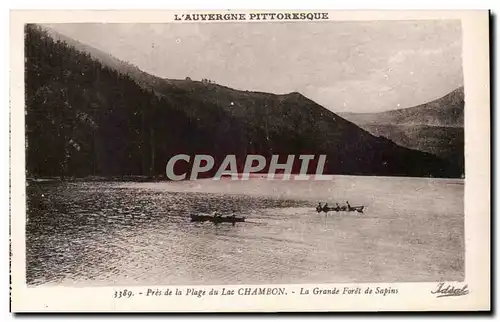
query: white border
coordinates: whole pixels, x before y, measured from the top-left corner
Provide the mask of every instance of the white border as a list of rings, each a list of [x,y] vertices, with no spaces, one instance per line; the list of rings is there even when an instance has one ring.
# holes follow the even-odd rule
[[[484,25],[484,14],[473,12],[383,12],[343,12],[341,17],[335,13],[334,17],[344,20],[422,18],[440,18],[444,15],[448,18],[462,18],[464,25],[464,70],[466,101],[466,174],[466,231],[467,263],[466,267],[467,283],[475,287],[474,295],[489,293],[489,267],[489,206],[484,198],[489,195],[489,114],[489,98],[487,48],[487,29]],[[15,250],[24,249],[24,241],[20,241],[19,219],[23,219],[24,209],[20,201],[24,196],[20,192],[24,190],[24,180],[20,180],[24,175],[24,149],[19,149],[24,139],[23,127],[24,108],[20,116],[19,109],[23,104],[18,93],[23,87],[22,74],[12,72],[11,79],[12,99],[13,113],[12,117],[13,135],[12,174],[13,178],[12,195],[16,198],[15,209],[12,214],[15,228]],[[423,309],[445,309],[449,308],[464,309],[477,307],[485,300],[484,296],[474,297],[478,302],[471,301],[471,297],[454,298],[449,301],[442,301],[440,305],[428,303],[423,294],[418,303],[407,303],[408,297],[389,304],[394,309]],[[267,310],[273,311],[277,308],[297,310],[312,310],[333,309],[329,304],[314,297],[311,301],[287,299],[287,303],[274,303],[270,306],[263,302],[248,306],[248,309]],[[34,14],[35,22],[89,21],[110,20],[110,12],[77,13],[76,19],[66,12]],[[14,308],[21,308],[27,303],[41,298],[46,299],[48,288],[39,288],[34,292],[22,290],[18,273],[22,271],[20,257],[15,256],[15,273]],[[66,305],[77,309],[78,303],[69,300],[69,296],[62,296],[65,290],[50,290],[55,300],[49,306]],[[368,301],[354,305],[347,303],[338,303],[346,308],[358,309],[361,304],[366,309],[378,310],[386,308],[387,303],[376,303]],[[95,290],[89,289],[87,294],[79,294],[102,309],[110,303],[96,294]],[[21,67],[19,45],[13,40],[11,50],[11,60],[14,71],[19,71]],[[139,13],[112,12],[114,21],[136,21]],[[169,13],[155,11],[147,13],[141,20],[164,21]],[[408,287],[414,292],[419,293],[419,287],[428,292],[430,287],[434,288],[436,284],[420,285],[401,285],[401,289]],[[165,303],[140,303],[138,309],[165,307]],[[242,308],[242,299],[233,303],[228,303],[228,307],[219,307],[219,309]],[[217,308],[217,304],[207,301],[201,308],[212,310]],[[192,308],[193,303],[176,303],[176,309]],[[18,25],[12,24],[11,34],[18,35]],[[134,305],[129,304],[124,309],[134,309]],[[101,294],[107,292],[101,288]],[[16,301],[22,297],[23,302]],[[301,307],[307,303],[306,309]],[[476,203],[470,200],[480,200]],[[484,279],[488,279],[487,286]]]

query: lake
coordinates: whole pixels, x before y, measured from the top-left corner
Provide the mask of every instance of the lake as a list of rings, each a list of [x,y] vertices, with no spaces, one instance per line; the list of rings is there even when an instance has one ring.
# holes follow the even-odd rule
[[[26,231],[27,281],[28,285],[146,285],[320,283],[365,282],[416,282],[464,279],[464,180],[441,179],[335,176],[331,181],[289,181],[254,179],[248,181],[206,180],[174,182],[66,182],[30,183],[27,188],[28,204]],[[235,224],[190,223],[189,214],[211,213],[216,210],[224,214],[235,214],[247,217],[247,222]],[[316,213],[317,202],[327,202],[332,206],[337,202],[344,204],[348,200],[352,206],[365,205],[365,213]]]

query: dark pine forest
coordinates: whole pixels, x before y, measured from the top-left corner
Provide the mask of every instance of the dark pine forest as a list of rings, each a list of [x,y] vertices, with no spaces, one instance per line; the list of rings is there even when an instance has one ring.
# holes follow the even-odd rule
[[[100,62],[92,59],[89,54],[81,52],[61,41],[54,41],[39,26],[27,26],[25,47],[26,59],[26,104],[27,162],[29,174],[41,176],[71,176],[141,174],[148,175],[155,173],[156,160],[155,152],[163,162],[178,149],[189,153],[189,145],[196,147],[199,138],[204,138],[194,122],[182,113],[170,108],[167,101],[156,95],[150,90],[138,86],[129,76],[103,66]],[[158,170],[165,165],[158,162]],[[154,143],[157,136],[159,143]]]
[[[67,43],[53,38],[39,25],[26,25],[25,32],[26,159],[28,177],[146,176],[151,177],[163,176],[168,159],[176,154],[211,154],[219,164],[227,154],[236,154],[240,170],[247,154],[260,154],[269,158],[273,154],[287,155],[292,154],[327,154],[326,172],[334,174],[457,177],[462,172],[446,160],[427,153],[401,147],[386,138],[374,136],[298,93],[280,95],[236,90],[207,81],[179,80],[162,79],[145,73],[133,73],[114,67]]]

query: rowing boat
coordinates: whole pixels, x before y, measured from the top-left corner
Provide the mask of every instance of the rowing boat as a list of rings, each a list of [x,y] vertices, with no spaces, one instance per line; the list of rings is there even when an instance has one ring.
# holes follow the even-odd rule
[[[317,206],[316,209],[317,212],[328,212],[332,211],[339,212],[353,212],[355,211],[359,213],[363,213],[364,206],[359,206],[349,207],[345,206],[339,207],[323,207]]]

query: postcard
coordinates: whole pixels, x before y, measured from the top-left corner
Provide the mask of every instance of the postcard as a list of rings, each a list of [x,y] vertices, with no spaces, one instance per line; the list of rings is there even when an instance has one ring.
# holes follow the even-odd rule
[[[13,312],[244,312],[490,311],[490,138],[489,11],[268,11],[264,10],[188,11],[60,11],[11,11],[11,160],[11,308]]]

